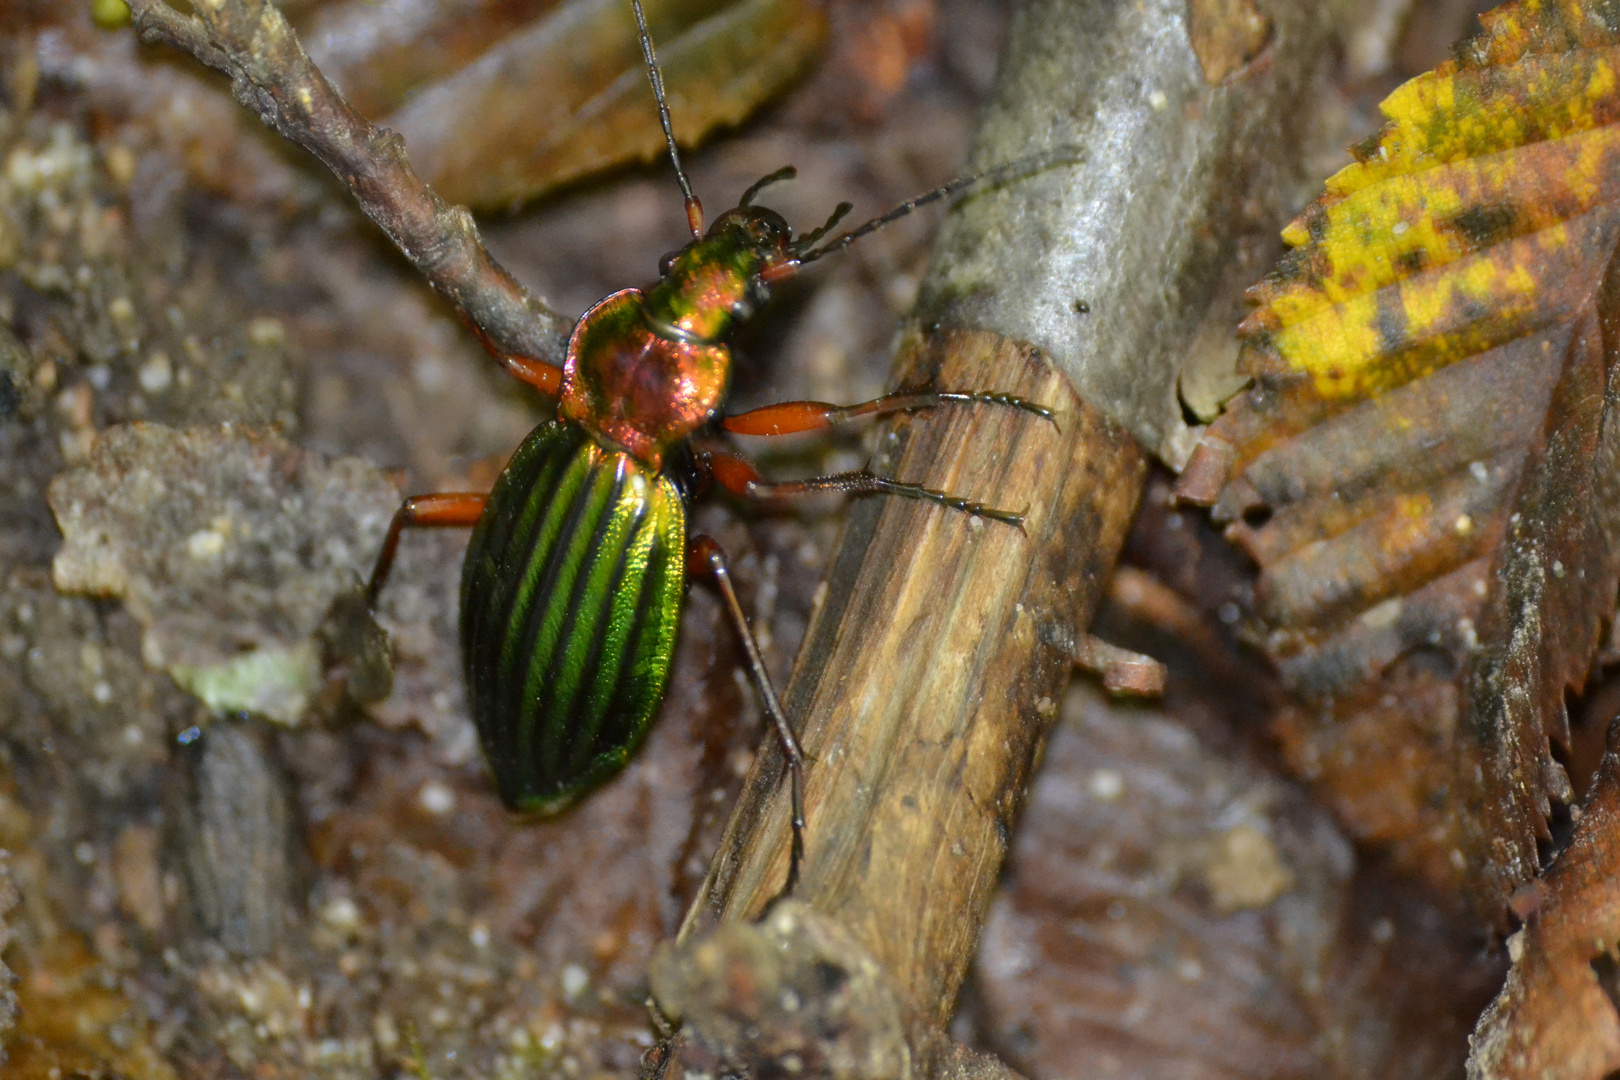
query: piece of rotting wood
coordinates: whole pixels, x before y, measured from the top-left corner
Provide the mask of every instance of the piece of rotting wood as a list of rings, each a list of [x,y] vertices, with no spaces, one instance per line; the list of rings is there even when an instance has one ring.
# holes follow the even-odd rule
[[[1016,16],[970,164],[980,168],[1046,148],[1075,147],[1081,164],[1055,166],[968,197],[949,214],[896,367],[895,385],[1009,391],[1056,409],[1057,426],[1005,409],[944,409],[895,421],[876,469],[1028,515],[1022,531],[899,500],[863,500],[853,506],[783,701],[807,750],[808,851],[795,901],[835,920],[885,973],[907,1022],[903,1065],[821,1069],[836,1076],[946,1076],[935,1035],[947,1021],[971,959],[1032,766],[1134,511],[1150,451],[1175,466],[1193,441],[1176,388],[1190,353],[1236,354],[1204,328],[1235,325],[1242,290],[1268,266],[1319,130],[1299,106],[1330,67],[1325,60],[1348,5],[1264,4],[1258,14],[1269,21],[1252,64],[1212,76],[1199,66],[1182,0],[1123,5],[1095,0],[1030,0]],[[760,917],[785,879],[788,807],[779,754],[767,745],[756,760],[705,883],[654,986],[682,984],[670,964],[724,924]],[[660,1071],[710,1071],[726,1046],[697,1017],[653,1061]],[[766,985],[739,971],[735,1015],[747,1013]],[[782,1066],[819,1072],[796,1054]],[[775,1045],[766,1022],[754,1049]]]

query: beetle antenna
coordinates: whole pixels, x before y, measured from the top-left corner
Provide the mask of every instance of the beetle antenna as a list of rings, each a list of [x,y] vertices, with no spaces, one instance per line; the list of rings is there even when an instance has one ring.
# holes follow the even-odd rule
[[[699,239],[703,236],[703,212],[700,202],[693,192],[690,182],[682,166],[672,126],[663,79],[640,0],[631,0],[639,34],[640,43],[649,79],[656,101],[669,153],[684,198],[688,222],[694,238]]]
[[[796,168],[789,164],[761,178],[744,191],[738,202],[738,207],[745,207],[750,205],[754,197],[764,188],[772,184],[785,180],[796,178]]]
[[[920,195],[839,236],[821,247],[803,251],[796,259],[801,266],[848,247],[857,240],[874,232],[922,207],[975,187],[996,185],[1005,180],[1037,172],[1053,165],[1077,163],[1080,159],[1079,151],[1072,146],[1027,156],[989,169],[959,177],[938,188]],[[832,225],[809,235],[817,240]],[[835,213],[834,220],[842,215]]]
[[[853,208],[853,204],[847,201],[839,203],[826,221],[822,225],[797,239],[794,246],[799,250],[807,250],[833,229]]]

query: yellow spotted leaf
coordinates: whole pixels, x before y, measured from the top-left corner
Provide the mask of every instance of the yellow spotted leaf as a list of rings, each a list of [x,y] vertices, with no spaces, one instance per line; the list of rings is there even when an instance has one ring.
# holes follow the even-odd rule
[[[1291,698],[1274,723],[1289,763],[1317,786],[1354,833],[1444,896],[1464,898],[1486,926],[1506,931],[1515,895],[1533,882],[1579,808],[1561,760],[1570,742],[1564,695],[1583,686],[1614,608],[1620,568],[1619,398],[1620,306],[1620,4],[1568,0],[1507,5],[1482,17],[1483,33],[1459,47],[1457,59],[1398,88],[1382,106],[1388,123],[1283,234],[1293,250],[1251,294],[1257,308],[1242,326],[1244,364],[1256,384],[1210,427],[1180,482],[1182,497],[1206,504],[1260,569],[1245,625],[1280,670]]]

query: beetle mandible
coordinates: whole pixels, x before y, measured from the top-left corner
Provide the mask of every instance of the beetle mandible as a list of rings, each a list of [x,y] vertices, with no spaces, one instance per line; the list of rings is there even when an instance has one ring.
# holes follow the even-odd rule
[[[803,752],[774,692],[716,541],[687,531],[687,500],[709,481],[740,498],[766,500],[818,491],[893,494],[1020,526],[1021,516],[863,470],[788,482],[767,482],[745,458],[714,444],[719,433],[768,436],[819,430],[850,419],[922,410],[948,403],[979,403],[1021,409],[1051,421],[1051,411],[1007,393],[903,391],[851,406],[797,400],[723,416],[733,363],[727,337],[767,300],[772,286],[920,206],[1039,165],[1027,160],[957,179],[818,246],[852,208],[842,202],[822,226],[798,238],[780,214],[752,202],[762,187],[795,175],[790,166],[760,179],[709,226],[679,159],[660,71],[639,0],[631,0],[647,70],[692,233],[689,243],[665,259],[653,287],[616,291],[585,311],[571,333],[562,367],[490,349],[512,374],[557,401],[556,418],[539,424],[513,454],[490,492],[411,496],[393,517],[364,596],[374,610],[404,527],[473,526],[461,580],[460,638],[470,708],[501,799],[513,810],[559,812],[622,769],[647,732],[667,687],[687,575],[709,575],[742,642],[751,674],[784,753],[791,784],[791,853],[784,894],[794,889],[804,852]]]

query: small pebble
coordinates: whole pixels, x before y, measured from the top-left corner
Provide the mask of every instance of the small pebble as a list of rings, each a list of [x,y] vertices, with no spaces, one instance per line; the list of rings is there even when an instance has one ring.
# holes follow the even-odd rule
[[[321,920],[334,929],[346,932],[351,932],[359,928],[360,922],[360,912],[357,904],[349,897],[338,897],[325,904],[320,911]]]
[[[435,816],[442,816],[454,809],[456,802],[455,792],[440,780],[432,780],[422,785],[418,795],[418,802],[422,809]]]
[[[563,969],[561,975],[561,983],[565,997],[570,1000],[576,999],[589,985],[589,975],[584,968],[576,964],[568,964]]]
[[[1087,786],[1090,793],[1099,800],[1105,802],[1115,801],[1123,794],[1125,787],[1124,777],[1117,771],[1112,769],[1097,769],[1090,775]]]
[[[163,392],[172,384],[173,378],[172,364],[167,355],[161,351],[154,351],[138,371],[138,381],[142,389],[151,395]]]

